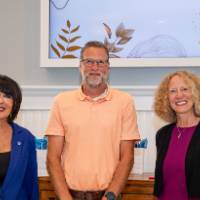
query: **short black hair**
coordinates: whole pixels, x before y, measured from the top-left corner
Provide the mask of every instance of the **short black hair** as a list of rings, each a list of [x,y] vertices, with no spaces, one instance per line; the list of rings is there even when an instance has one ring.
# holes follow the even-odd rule
[[[13,105],[12,110],[7,120],[8,120],[8,123],[12,123],[15,118],[16,118],[19,111],[22,100],[22,93],[20,87],[16,81],[5,75],[1,75],[0,73],[0,92],[5,93],[7,95],[11,96],[13,100]]]
[[[108,62],[109,60],[109,53],[108,49],[105,44],[99,41],[88,41],[81,50],[80,55],[80,59],[82,60],[83,59],[83,55],[86,49],[92,47],[101,48],[105,50],[107,56]]]

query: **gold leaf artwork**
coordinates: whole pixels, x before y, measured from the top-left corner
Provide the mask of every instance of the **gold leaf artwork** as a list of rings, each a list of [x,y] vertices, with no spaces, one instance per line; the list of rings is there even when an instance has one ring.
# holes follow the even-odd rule
[[[57,46],[62,50],[63,50],[64,52],[65,48],[62,44],[57,41],[56,42]]]
[[[68,39],[64,36],[59,34],[59,38],[65,42],[68,43]]]
[[[79,30],[80,26],[80,25],[71,30],[71,33],[73,33]]]
[[[51,47],[56,55],[59,57],[60,57],[60,54],[58,50],[57,51],[57,47],[56,49],[51,43]]]
[[[104,43],[108,49],[109,53],[109,56],[112,58],[116,58],[121,57],[115,54],[123,50],[122,45],[124,45],[128,43],[132,38],[132,34],[133,34],[135,30],[133,29],[126,29],[123,23],[120,23],[116,29],[115,32],[115,36],[113,36],[112,32],[113,32],[109,25],[108,25],[105,23],[103,23],[106,34],[105,38],[104,39]]]
[[[61,29],[62,33],[63,34],[58,34],[58,40],[55,41],[56,45],[51,44],[51,48],[55,54],[58,58],[67,59],[72,58],[76,58],[78,57],[74,55],[73,52],[81,49],[81,47],[77,45],[74,45],[74,41],[75,42],[81,38],[81,36],[75,36],[74,34],[79,30],[80,26],[81,25],[76,26],[73,28],[72,29],[72,24],[69,19],[68,21],[67,19],[66,23],[66,27],[65,27]]]
[[[72,46],[70,47],[69,47],[65,50],[70,51],[75,51],[81,48],[80,46]]]
[[[70,28],[71,26],[71,24],[69,20],[67,20],[67,27]]]
[[[62,29],[62,30],[65,34],[69,34],[69,33],[66,29]]]
[[[67,55],[62,56],[62,58],[75,58],[77,57],[71,54],[67,54]]]

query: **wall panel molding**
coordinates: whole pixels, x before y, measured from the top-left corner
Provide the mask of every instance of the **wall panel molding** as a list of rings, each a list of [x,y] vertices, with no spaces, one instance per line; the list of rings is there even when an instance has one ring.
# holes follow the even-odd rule
[[[21,108],[20,113],[17,119],[17,122],[22,125],[29,129],[36,137],[41,138],[43,137],[47,124],[49,112],[53,99],[59,92],[63,91],[67,91],[76,89],[80,86],[32,86],[28,85],[26,86],[22,86],[23,100]],[[145,151],[144,158],[144,172],[154,172],[156,150],[155,152],[155,133],[163,124],[154,114],[152,109],[152,105],[155,91],[156,87],[154,86],[112,86],[128,93],[134,97],[135,107],[136,105],[137,119],[140,133],[142,138],[148,138],[148,147]],[[46,174],[44,158],[45,152],[38,149],[38,153],[39,173],[41,176]]]
[[[30,109],[35,110],[49,110],[54,96],[56,96],[59,92],[73,90],[78,88],[79,86],[72,85],[70,86],[37,86],[25,85],[27,86],[22,86],[23,96],[23,100],[21,109],[24,110]],[[153,98],[155,92],[156,86],[134,86],[128,85],[124,86],[116,85],[111,87],[116,88],[129,93],[130,95],[134,97],[134,99],[136,106],[137,110],[146,110],[150,111],[152,110],[152,106]]]

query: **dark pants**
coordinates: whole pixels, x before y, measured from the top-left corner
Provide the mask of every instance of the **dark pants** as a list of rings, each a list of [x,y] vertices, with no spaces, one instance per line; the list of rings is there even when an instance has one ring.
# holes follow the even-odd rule
[[[70,190],[70,192],[73,198],[73,200],[101,200],[105,193],[105,191],[89,191],[85,192],[81,191]],[[119,196],[118,200],[121,200],[121,194],[120,197]]]
[[[120,194],[117,199],[118,200],[122,200],[122,198]],[[84,199],[82,199],[73,198],[73,200],[86,200]],[[88,200],[90,199],[86,199],[87,200]],[[102,199],[97,199],[100,200]],[[93,198],[92,200],[94,200]]]
[[[104,192],[82,192],[78,191],[78,193],[71,190],[70,191],[70,192],[72,196],[73,200],[101,200],[104,194]],[[117,199],[118,200],[122,200],[122,198],[120,194]],[[55,200],[59,200],[57,197]]]
[[[88,191],[84,192],[86,191],[69,190],[73,198],[73,200],[101,200],[105,192],[106,191]]]

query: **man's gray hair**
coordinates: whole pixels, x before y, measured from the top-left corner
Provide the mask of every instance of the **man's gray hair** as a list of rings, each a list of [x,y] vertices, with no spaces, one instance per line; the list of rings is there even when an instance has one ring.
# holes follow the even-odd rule
[[[84,52],[87,48],[93,47],[100,48],[104,49],[107,55],[108,62],[109,60],[109,53],[108,49],[105,44],[99,41],[91,41],[87,42],[84,46],[85,47],[82,47],[80,54],[80,58],[82,61]]]

